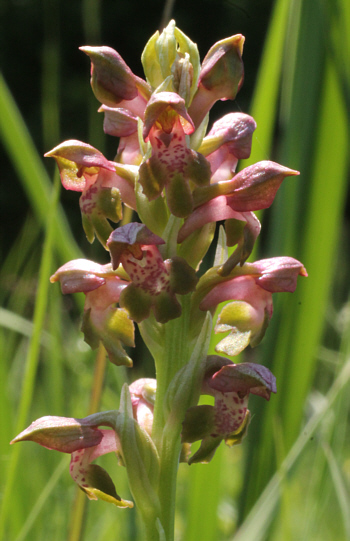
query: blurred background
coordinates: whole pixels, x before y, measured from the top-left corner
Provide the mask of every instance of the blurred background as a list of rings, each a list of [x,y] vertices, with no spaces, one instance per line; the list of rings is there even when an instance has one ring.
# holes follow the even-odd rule
[[[251,398],[252,423],[242,446],[232,449],[220,448],[210,465],[179,466],[177,541],[338,540],[350,539],[350,440],[349,436],[350,322],[349,284],[350,266],[349,192],[350,58],[350,3],[346,0],[186,0],[140,2],[133,0],[2,0],[0,7],[0,154],[1,164],[0,207],[1,227],[0,312],[0,409],[2,417],[0,435],[0,539],[8,541],[140,539],[135,511],[112,510],[107,504],[79,499],[68,472],[69,457],[50,452],[30,443],[9,447],[9,441],[34,419],[47,414],[82,417],[93,411],[118,408],[119,389],[125,380],[152,375],[152,360],[139,342],[132,372],[106,364],[103,352],[90,352],[79,331],[83,297],[63,298],[57,285],[49,285],[48,277],[67,260],[83,256],[104,263],[107,255],[95,244],[89,245],[82,231],[77,193],[60,190],[53,160],[43,160],[42,155],[65,139],[79,139],[96,147],[113,160],[117,142],[102,132],[103,119],[89,84],[89,60],[77,47],[84,45],[108,45],[117,50],[135,73],[142,77],[141,52],[149,37],[171,19],[197,44],[202,59],[215,41],[240,32],[247,38],[244,47],[245,83],[234,102],[220,102],[213,109],[210,123],[226,112],[241,111],[252,114],[257,122],[251,158],[239,167],[269,158],[302,173],[284,182],[272,207],[259,216],[264,226],[254,258],[287,255],[303,261],[310,278],[299,280],[296,294],[281,294],[275,300],[275,313],[263,343],[245,357],[269,366],[277,378],[278,394],[265,404]],[[102,458],[123,498],[130,499],[124,470],[109,456]]]

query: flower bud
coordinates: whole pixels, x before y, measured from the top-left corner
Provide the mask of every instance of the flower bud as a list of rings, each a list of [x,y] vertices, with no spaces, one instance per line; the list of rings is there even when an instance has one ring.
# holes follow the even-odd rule
[[[197,187],[193,193],[194,205],[198,206],[220,195],[227,195],[234,210],[241,212],[260,210],[267,208],[271,205],[282,182],[288,176],[296,176],[300,173],[270,161],[262,161],[247,167],[235,175],[231,180],[218,182],[209,186]]]
[[[154,89],[158,88],[170,75],[172,78],[172,89],[180,95],[185,101],[188,107],[196,91],[200,65],[199,55],[197,47],[190,39],[175,26],[175,23],[172,19],[160,35],[158,30],[150,39],[146,45],[141,58],[145,74],[148,81]]]
[[[121,57],[116,51],[109,47],[81,47],[79,48],[91,58],[91,85],[96,98],[102,103],[108,106],[113,107],[124,100],[132,100],[138,96],[138,90],[136,84],[136,77]]]
[[[198,88],[189,110],[190,115],[197,128],[214,103],[218,100],[234,99],[243,82],[243,66],[242,57],[244,38],[241,34],[219,41],[211,47],[203,61],[199,77]]]

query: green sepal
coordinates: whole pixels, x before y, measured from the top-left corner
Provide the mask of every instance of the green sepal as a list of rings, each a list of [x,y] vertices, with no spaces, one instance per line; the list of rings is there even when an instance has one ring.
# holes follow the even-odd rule
[[[84,213],[81,213],[82,223],[83,229],[85,233],[87,239],[90,244],[94,243],[95,235],[95,230],[92,222],[89,216]]]
[[[143,192],[141,184],[137,182],[135,191],[137,206],[137,211],[141,220],[151,231],[160,236],[162,236],[168,220],[169,213],[166,204],[165,199],[161,197],[151,201],[148,198]]]
[[[206,464],[210,462],[214,455],[216,450],[222,441],[222,437],[209,437],[201,441],[200,447],[196,453],[189,458],[188,464],[190,465],[194,463],[202,463]]]
[[[110,314],[105,324],[106,325],[106,329],[111,336],[112,337],[117,337],[117,339],[122,341],[126,346],[131,347],[135,347],[134,336],[134,325],[132,321],[128,316],[127,312],[122,308],[116,308],[118,309],[111,310]]]
[[[96,332],[95,328],[91,322],[91,308],[84,311],[82,319],[82,323],[81,330],[84,335],[84,341],[92,348],[90,349],[95,349],[99,346],[100,338],[99,334]]]
[[[125,507],[131,508],[134,506],[132,502],[126,500],[122,500],[116,491],[113,481],[107,472],[101,467],[95,464],[92,464],[88,466],[86,473],[86,482],[92,486],[86,487],[80,486],[81,490],[86,493],[90,500],[95,500],[100,499],[109,503],[112,503],[118,507],[126,508]]]
[[[250,304],[243,301],[235,301],[229,303],[224,306],[218,317],[215,329],[215,333],[222,333],[230,331],[230,334],[220,341],[215,348],[215,352],[224,353],[231,356],[237,355],[249,345],[254,348],[260,343],[264,336],[270,320],[269,312],[265,309],[263,324],[256,329],[252,328],[251,313],[252,308]]]
[[[95,212],[88,216],[87,217],[90,221],[94,231],[94,236],[96,236],[102,246],[106,249],[106,243],[109,236],[113,230],[112,226],[109,223],[107,219],[98,212]],[[91,229],[88,229],[89,234]],[[87,237],[88,241],[90,239]]]
[[[244,301],[234,301],[225,305],[222,309],[218,317],[217,322],[215,328],[215,332],[218,333],[226,332],[233,327],[239,328],[242,332],[251,330],[252,312],[253,308],[250,304]]]
[[[229,275],[238,264],[243,265],[251,254],[255,243],[256,238],[248,224],[240,220],[228,219],[225,223],[227,238],[227,245],[230,246],[237,244],[237,248],[234,251],[217,272],[224,277]]]
[[[149,316],[152,304],[152,299],[151,295],[140,288],[131,283],[121,292],[119,303],[121,307],[125,308],[128,311],[130,318],[139,323],[145,319]]]
[[[146,44],[141,56],[141,60],[144,72],[147,80],[152,87],[155,88],[161,83],[163,79],[159,63],[156,57],[156,49],[155,45],[159,37],[159,30],[154,34],[153,34]]]
[[[251,313],[252,307],[247,303],[243,301],[235,301],[229,303],[224,306],[219,315],[215,327],[215,333],[222,333],[230,331],[229,335],[227,336],[216,345],[215,351],[219,353],[224,353],[230,356],[234,356],[239,354],[247,347],[250,342],[252,334],[251,325]]]
[[[156,57],[156,49],[155,45],[159,37],[159,31],[157,31],[148,41],[143,51],[141,56],[141,60],[143,68],[146,78],[148,82],[153,88],[157,88],[161,83],[163,79],[159,63]]]
[[[266,332],[268,325],[269,325],[270,317],[266,309],[265,308],[264,320],[259,332],[251,336],[250,345],[251,347],[255,347],[260,343],[264,336]]]
[[[186,217],[192,212],[193,206],[193,200],[191,190],[188,183],[183,174],[178,172],[174,174],[170,182],[166,188],[166,196],[168,205],[171,212],[174,216],[182,218]]]
[[[117,174],[118,175],[128,182],[131,187],[134,187],[136,179],[138,178],[138,174],[139,166],[135,165],[131,165],[119,163],[117,162],[113,162],[114,169]]]
[[[213,406],[207,405],[202,405],[189,408],[186,412],[182,427],[181,439],[182,443],[192,443],[202,439],[210,435],[214,428],[215,410]]]
[[[98,331],[91,321],[91,309],[85,310],[83,316],[83,320],[81,329],[84,334],[84,340],[92,349],[96,349],[101,341],[106,349],[109,358],[112,363],[118,366],[126,366],[131,367],[133,363],[132,359],[128,356],[122,345],[123,344],[130,347],[134,347],[134,327],[133,323],[127,314],[125,310],[116,308],[112,311],[106,320],[103,331]]]
[[[194,150],[199,151],[205,136],[206,135],[209,122],[209,113],[207,113],[196,130],[190,136],[190,148]]]
[[[180,95],[184,100],[187,107],[190,102],[191,91],[192,77],[193,72],[188,53],[185,53],[185,55],[179,54],[176,55],[176,58],[172,66],[172,76],[171,80],[172,84],[172,89]]]
[[[168,292],[160,292],[154,299],[154,311],[156,320],[160,323],[166,323],[170,320],[180,317],[182,310],[180,303],[177,300],[175,296],[170,296]]]
[[[198,281],[198,278],[194,269],[181,257],[176,256],[171,259],[170,279],[170,283],[173,291],[178,294],[184,295],[189,293],[194,290]]]
[[[141,56],[141,59],[145,75],[147,80],[154,89],[159,87],[165,79],[171,75],[171,68],[176,56],[176,40],[174,34],[175,23],[172,19],[160,35],[158,30],[148,41]]]
[[[188,162],[184,170],[184,174],[187,179],[192,182],[197,186],[206,186],[210,184],[211,172],[210,164],[203,155],[196,151],[192,150],[191,154],[191,158]]]
[[[223,339],[216,345],[215,350],[218,353],[224,353],[230,356],[235,356],[242,352],[245,348],[249,345],[251,336],[251,331],[242,332],[237,329],[233,329],[228,336]]]
[[[115,187],[110,188],[104,188],[100,191],[98,200],[100,212],[102,212],[105,217],[110,220],[117,223],[122,219],[122,203],[119,189]]]
[[[172,65],[175,60],[176,56],[176,41],[174,33],[175,25],[175,21],[171,20],[167,26],[162,32],[159,37],[155,43],[155,48],[157,56],[163,79],[171,75],[171,69]]]
[[[156,156],[152,156],[140,165],[139,172],[139,182],[143,189],[143,193],[147,196],[148,200],[152,201],[153,200],[159,197],[165,185],[166,180],[168,174],[166,168],[160,161]]]
[[[179,51],[183,54],[187,53],[189,56],[190,63],[192,67],[192,80],[190,90],[190,96],[188,101],[187,106],[189,106],[197,89],[199,73],[200,71],[200,59],[197,45],[188,38],[179,28],[175,27],[174,31],[175,37],[179,45]]]
[[[92,243],[96,235],[98,239],[105,248],[107,240],[113,229],[107,220],[110,220],[116,223],[120,221],[122,217],[122,203],[119,190],[116,187],[111,188],[100,188],[96,195],[92,192],[88,205],[86,202],[87,197],[85,193],[80,199],[82,216],[82,224],[88,241]]]
[[[232,218],[225,221],[225,227],[227,242],[227,246],[231,247],[235,245],[239,242],[243,235],[243,231],[246,224],[247,223],[243,221]]]
[[[226,233],[224,228],[222,225],[219,227],[219,231],[217,243],[214,260],[214,267],[221,265],[227,260],[228,254],[226,237]]]

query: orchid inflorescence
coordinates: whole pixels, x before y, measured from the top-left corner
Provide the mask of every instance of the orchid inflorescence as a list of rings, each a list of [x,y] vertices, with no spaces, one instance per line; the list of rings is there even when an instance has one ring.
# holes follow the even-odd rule
[[[134,504],[119,497],[107,472],[91,462],[104,453],[115,452],[127,470],[132,493],[148,531],[167,532],[167,515],[162,502],[162,478],[166,477],[166,459],[170,441],[176,468],[180,459],[189,463],[210,461],[222,439],[230,446],[241,442],[249,425],[248,397],[251,392],[268,400],[276,390],[275,378],[267,368],[254,363],[234,363],[228,357],[237,355],[249,345],[254,347],[262,340],[273,311],[272,293],[294,292],[298,275],[306,276],[306,270],[300,262],[290,257],[279,257],[247,263],[262,226],[254,212],[270,207],[284,178],[299,173],[271,161],[263,161],[236,172],[238,160],[249,158],[256,123],[250,115],[231,112],[215,122],[207,133],[209,111],[216,101],[234,99],[243,82],[243,36],[239,34],[215,43],[200,64],[197,46],[171,22],[161,33],[155,32],[141,54],[146,81],[135,75],[117,52],[108,47],[81,47],[91,60],[91,86],[104,114],[104,132],[119,139],[117,154],[112,161],[90,145],[74,140],[63,142],[45,155],[56,159],[64,188],[79,192],[83,227],[90,243],[96,237],[110,254],[110,262],[103,264],[81,259],[68,262],[55,272],[50,281],[59,281],[64,294],[84,292],[85,300],[82,328],[86,342],[94,349],[103,343],[112,364],[132,366],[130,348],[135,347],[134,324],[138,324],[141,334],[155,361],[157,380],[141,379],[123,388],[119,410],[94,414],[84,419],[44,417],[35,422],[12,441],[32,440],[48,448],[71,454],[71,475],[90,499],[101,498],[124,508]],[[216,224],[222,220],[213,267],[201,274],[200,266],[213,241]],[[227,356],[207,355],[213,315],[222,303],[213,331],[224,334],[215,351]],[[132,209],[139,220],[114,228],[110,224],[121,222],[125,207]],[[214,405],[197,405],[201,393],[214,396]],[[190,443],[201,441],[199,449],[190,457]]]

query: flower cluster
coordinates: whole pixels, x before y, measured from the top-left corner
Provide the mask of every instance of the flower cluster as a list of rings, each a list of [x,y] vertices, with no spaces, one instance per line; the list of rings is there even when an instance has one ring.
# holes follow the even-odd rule
[[[174,320],[184,317],[188,339],[198,343],[204,319],[210,317],[221,303],[225,302],[216,321],[215,332],[225,334],[215,351],[234,357],[248,346],[256,346],[263,337],[273,312],[272,293],[295,291],[298,276],[307,276],[303,264],[288,256],[247,262],[262,227],[254,212],[270,207],[284,178],[299,173],[271,161],[263,161],[236,172],[238,160],[249,158],[256,122],[244,113],[230,113],[214,123],[207,133],[209,111],[218,100],[233,100],[243,82],[243,36],[239,34],[218,42],[208,52],[201,65],[196,45],[171,22],[161,34],[155,32],[141,54],[146,81],[134,74],[117,52],[108,47],[81,47],[91,61],[91,85],[104,117],[104,132],[119,139],[116,155],[111,161],[88,144],[73,140],[64,142],[45,155],[56,159],[64,188],[79,192],[83,227],[90,243],[96,236],[111,256],[105,265],[81,259],[64,264],[52,277],[52,282],[60,281],[63,294],[83,292],[86,298],[82,326],[86,342],[94,349],[101,341],[112,363],[132,366],[129,348],[134,346],[134,324],[143,325],[148,321],[162,331]],[[138,379],[126,392],[130,397],[118,411],[90,416],[85,419],[43,418],[36,421],[13,441],[31,440],[72,455],[71,475],[90,498],[101,497],[120,506],[131,506],[118,496],[108,475],[100,467],[89,464],[98,456],[111,451],[116,452],[127,467],[131,485],[135,476],[132,471],[141,471],[145,493],[153,494],[165,436],[153,441],[153,417],[158,410],[157,431],[161,425],[167,429],[177,414],[175,405],[168,417],[161,404],[153,411],[154,399],[166,395],[163,378],[155,396],[155,381]],[[192,362],[201,367],[181,386],[191,397],[177,401],[190,406],[177,420],[183,445],[202,439],[201,448],[189,459],[189,463],[210,460],[222,440],[231,445],[241,442],[249,423],[248,399],[250,392],[268,400],[276,390],[275,378],[267,368],[251,363],[235,364],[226,357],[204,355],[197,361],[184,357],[181,367]],[[222,223],[214,266],[201,276],[200,265],[212,242],[217,221]],[[114,228],[123,217],[124,205],[138,213],[138,221]],[[133,430],[137,431],[139,462],[133,462],[128,436]],[[200,393],[214,395],[215,406],[197,406]],[[190,298],[189,309],[184,316],[183,297]],[[194,374],[200,374],[199,389]],[[158,509],[157,496],[153,508]],[[137,489],[132,493],[137,500]]]

